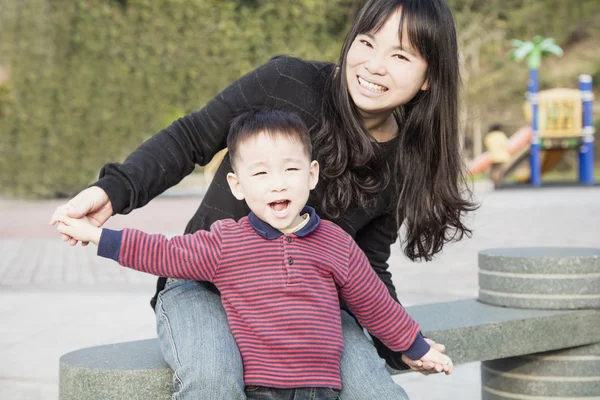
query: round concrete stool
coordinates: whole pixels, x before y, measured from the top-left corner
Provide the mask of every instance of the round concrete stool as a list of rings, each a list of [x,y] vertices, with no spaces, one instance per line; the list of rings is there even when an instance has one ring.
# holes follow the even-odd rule
[[[595,344],[564,350],[484,362],[481,367],[482,385],[482,399],[486,400],[533,399],[600,399],[600,344]]]
[[[503,248],[480,251],[479,256],[479,300],[488,304],[516,308],[551,309],[600,308],[600,249],[590,248]]]
[[[487,304],[515,308],[546,309],[600,308],[600,249],[588,248],[507,248],[486,250],[479,253],[479,300]],[[600,343],[570,349],[497,360],[481,362],[482,400],[516,399],[526,400],[590,398],[600,399]],[[578,326],[556,326],[557,330],[574,331]]]

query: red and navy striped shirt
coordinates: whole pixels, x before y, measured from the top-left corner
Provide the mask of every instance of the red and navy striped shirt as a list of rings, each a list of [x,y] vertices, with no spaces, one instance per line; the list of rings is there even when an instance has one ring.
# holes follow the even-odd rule
[[[230,327],[241,353],[244,369],[245,385],[281,388],[322,387],[342,389],[339,367],[343,346],[339,297],[345,301],[360,323],[393,350],[403,352],[411,359],[420,359],[430,348],[420,334],[420,327],[391,296],[385,286],[374,272],[364,254],[348,234],[332,222],[321,220],[311,207],[302,210],[310,214],[310,221],[300,230],[291,234],[283,234],[252,214],[237,221],[230,219],[216,221],[210,229],[168,239],[162,234],[151,235],[131,228],[120,231],[103,230],[97,254],[114,259],[124,266],[159,276],[213,282],[220,291]]]

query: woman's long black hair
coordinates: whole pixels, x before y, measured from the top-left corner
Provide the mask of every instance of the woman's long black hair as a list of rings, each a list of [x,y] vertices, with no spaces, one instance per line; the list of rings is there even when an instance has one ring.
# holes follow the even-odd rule
[[[396,188],[394,200],[390,206],[395,214],[399,228],[404,223],[403,245],[405,254],[412,260],[419,259],[430,260],[449,240],[459,240],[465,235],[469,236],[471,232],[461,221],[463,214],[476,208],[466,187],[458,133],[458,98],[459,74],[457,41],[452,13],[444,0],[369,0],[358,14],[343,46],[337,70],[329,79],[323,104],[322,121],[314,135],[314,149],[321,166],[321,182],[318,188],[318,200],[325,215],[335,218],[353,206],[369,209],[373,198],[391,183]],[[404,24],[411,45],[427,62],[428,90],[421,92],[395,112],[399,124],[399,147],[394,159],[383,163],[374,157],[376,142],[364,126],[348,91],[346,73],[346,57],[357,34],[376,32],[399,7],[403,9],[399,28],[400,42]]]

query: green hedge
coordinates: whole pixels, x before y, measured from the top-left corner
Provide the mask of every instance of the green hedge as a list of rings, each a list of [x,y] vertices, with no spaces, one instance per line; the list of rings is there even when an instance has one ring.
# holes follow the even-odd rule
[[[284,0],[280,1],[186,0],[148,0],[126,1],[126,9],[117,1],[93,0],[21,0],[17,2],[4,2],[0,16],[0,60],[9,70],[11,90],[3,97],[0,89],[0,182],[3,195],[37,197],[71,196],[94,181],[101,166],[109,161],[120,161],[144,140],[182,114],[199,108],[233,80],[277,54],[285,53],[312,59],[336,60],[351,10],[362,1],[346,0]]]
[[[71,196],[94,181],[101,166],[109,161],[121,161],[140,143],[181,115],[200,108],[228,83],[277,54],[289,54],[309,59],[336,60],[349,23],[363,0],[20,0],[2,2],[0,9],[0,67],[8,71],[9,81],[0,83],[0,195],[27,197]],[[527,39],[535,33],[555,37],[561,45],[589,35],[599,36],[600,1],[584,0],[569,3],[562,0],[492,0],[447,0],[457,15],[458,28],[468,29],[489,15],[495,15],[494,26],[502,29],[506,39],[517,37]],[[497,69],[517,67],[505,57],[511,45],[505,40],[493,42],[481,49],[481,69],[470,78],[471,89]],[[520,103],[525,86],[524,81],[508,82]],[[477,94],[489,97],[489,88],[466,94],[477,105]]]

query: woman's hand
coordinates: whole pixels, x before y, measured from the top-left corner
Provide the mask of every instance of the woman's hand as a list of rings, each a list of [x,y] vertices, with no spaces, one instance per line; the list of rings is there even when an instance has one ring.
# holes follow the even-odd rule
[[[417,372],[421,373],[425,375],[434,374],[442,371],[436,370],[434,362],[429,361],[413,360],[409,358],[402,354],[402,361],[409,366],[411,370]],[[425,341],[434,349],[441,353],[445,352],[445,345],[437,343],[431,339],[425,337]]]
[[[65,214],[69,217],[76,219],[86,217],[91,224],[96,227],[100,227],[112,216],[113,212],[112,204],[104,190],[95,186],[93,186],[82,191],[66,204],[58,207],[53,214]],[[69,245],[73,246],[77,244],[78,240],[62,232],[63,241],[68,241]],[[50,225],[54,225],[58,222],[57,230],[65,226],[53,216],[49,223]],[[82,246],[85,246],[89,243],[86,241],[82,241]]]

